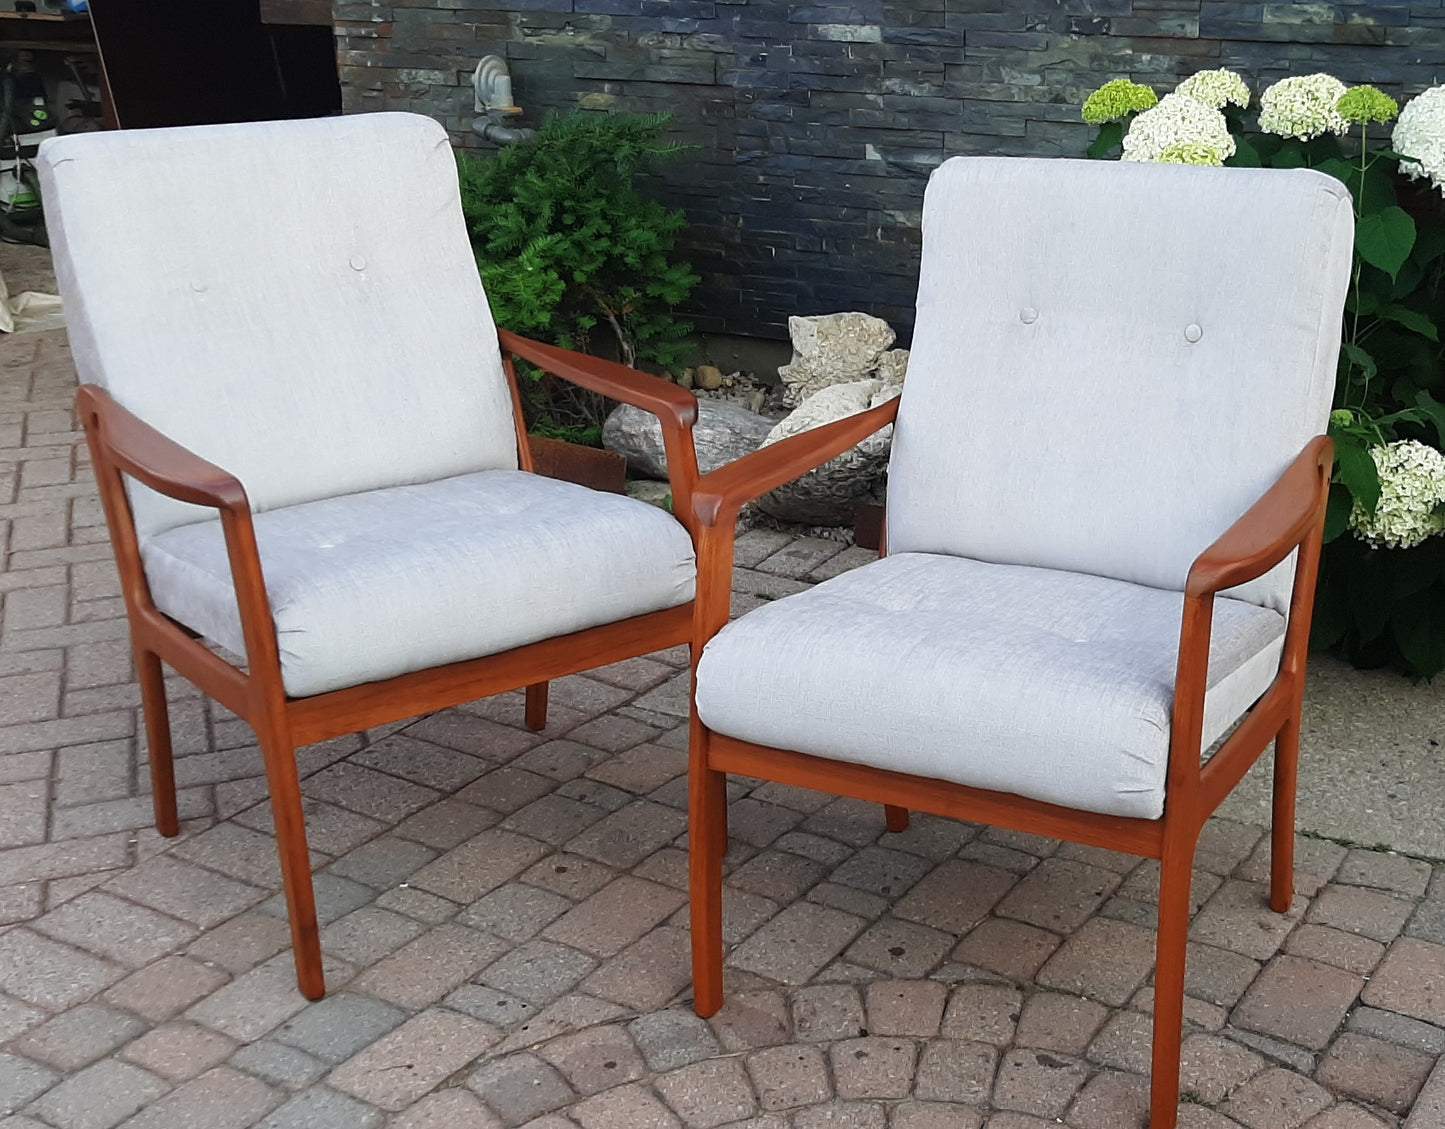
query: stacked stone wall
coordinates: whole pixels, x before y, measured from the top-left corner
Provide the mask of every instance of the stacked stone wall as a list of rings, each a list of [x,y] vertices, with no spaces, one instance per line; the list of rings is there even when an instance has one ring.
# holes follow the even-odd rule
[[[1445,80],[1445,0],[1375,0],[1353,3],[1247,3],[1210,0],[1058,0],[1008,4],[993,0],[840,0],[836,3],[781,3],[774,0],[513,0],[501,6],[474,0],[334,0],[346,112],[406,108],[436,117],[463,147],[486,148],[472,132],[471,70],[484,54],[499,53],[510,63],[516,100],[534,125],[546,110],[577,108],[672,113],[675,136],[698,147],[663,170],[652,190],[670,204],[685,207],[693,226],[685,250],[704,281],[696,293],[696,320],[703,329],[781,338],[788,316],[857,308],[909,330],[916,279],[922,194],[928,171],[954,153],[1080,156],[1090,136],[1077,111],[1087,93],[1107,78],[1127,76],[1164,90],[1192,71],[1221,65],[1242,71],[1256,86],[1287,75],[1327,70],[1349,83],[1370,81],[1399,96]]]

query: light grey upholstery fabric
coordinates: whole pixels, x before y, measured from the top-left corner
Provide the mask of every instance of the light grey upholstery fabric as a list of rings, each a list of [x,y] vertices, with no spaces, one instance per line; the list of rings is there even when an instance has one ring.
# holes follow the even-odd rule
[[[696,700],[699,716],[712,731],[760,744],[1026,796],[1080,810],[1152,819],[1162,814],[1182,606],[1181,594],[1086,574],[986,563],[947,555],[902,553],[839,576],[807,591],[761,607],[727,626],[707,645],[697,671]],[[1205,745],[1223,733],[1268,687],[1276,675],[1285,622],[1280,614],[1242,600],[1216,600],[1206,703]]]
[[[517,646],[685,603],[693,596],[695,564],[690,536],[670,514],[639,502],[518,471],[489,471],[418,485],[402,486],[306,503],[256,515],[255,528],[281,654],[283,679],[288,695],[304,696],[506,650]],[[219,520],[177,526],[142,540],[142,555],[159,610],[234,652],[244,654],[238,611]]]
[[[462,219],[454,158],[445,131],[430,119],[408,114],[369,114],[350,117],[65,136],[45,142],[38,159],[51,242],[78,373],[172,439],[238,476],[257,512],[355,492],[517,465],[515,432],[493,324]],[[211,514],[134,487],[131,494],[139,530],[146,535]]]
[[[1338,180],[1310,171],[1211,169],[1159,164],[956,157],[934,172],[926,194],[917,324],[892,452],[887,515],[889,548],[1076,571],[1179,590],[1194,559],[1269,487],[1310,438],[1324,430],[1335,377],[1342,308],[1353,246],[1351,199]],[[1293,561],[1237,594],[1283,613],[1287,608]]]

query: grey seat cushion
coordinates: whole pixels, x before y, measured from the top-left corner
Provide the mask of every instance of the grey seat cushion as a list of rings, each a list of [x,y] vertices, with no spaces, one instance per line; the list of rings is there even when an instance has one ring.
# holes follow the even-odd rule
[[[712,731],[760,744],[1025,796],[1076,809],[1148,819],[1162,814],[1182,606],[1182,594],[1084,574],[919,553],[894,555],[758,609],[727,626],[707,646],[697,669],[698,715]],[[1277,672],[1286,620],[1273,610],[1222,597],[1215,602],[1204,739],[1211,744],[1266,690]]]
[[[280,648],[283,679],[288,695],[305,696],[510,649],[528,643],[686,603],[694,595],[695,561],[691,539],[673,516],[640,502],[519,471],[496,470],[310,502],[254,515],[255,529]],[[224,647],[244,654],[238,611],[219,520],[179,526],[142,540],[142,558],[159,610]]]

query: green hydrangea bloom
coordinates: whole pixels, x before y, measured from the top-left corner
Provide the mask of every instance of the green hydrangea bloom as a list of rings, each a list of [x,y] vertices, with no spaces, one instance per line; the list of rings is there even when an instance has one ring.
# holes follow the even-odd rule
[[[1223,158],[1217,149],[1203,144],[1183,142],[1168,146],[1158,156],[1157,161],[1161,163],[1172,163],[1218,167],[1223,165]]]
[[[1399,113],[1399,107],[1396,101],[1373,86],[1363,85],[1348,89],[1337,101],[1336,110],[1348,123],[1361,125],[1373,122],[1383,123],[1393,121]]]
[[[1125,117],[1130,113],[1147,110],[1158,104],[1158,97],[1151,88],[1125,79],[1116,79],[1105,84],[1088,97],[1082,108],[1083,121],[1091,125],[1098,125]]]
[[[1331,424],[1337,427],[1350,427],[1354,422],[1354,413],[1348,409],[1337,409],[1331,412],[1330,420]]]

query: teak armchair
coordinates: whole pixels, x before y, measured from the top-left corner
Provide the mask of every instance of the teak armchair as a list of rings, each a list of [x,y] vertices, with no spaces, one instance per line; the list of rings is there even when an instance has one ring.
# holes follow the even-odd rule
[[[1295,785],[1307,643],[1333,450],[1323,431],[1331,397],[1352,242],[1351,200],[1340,183],[1316,173],[956,157],[934,173],[925,197],[923,257],[913,352],[902,398],[747,456],[702,478],[694,494],[699,562],[691,748],[691,913],[696,1012],[707,1017],[723,1003],[722,859],[726,849],[727,772],[884,803],[890,830],[904,829],[911,808],[1161,860],[1151,1094],[1152,1129],[1173,1129],[1177,1115],[1186,942],[1193,857],[1202,825],[1271,741],[1275,742],[1271,906],[1284,913],[1292,902]],[[895,419],[884,558],[727,623],[734,521],[742,503],[824,462]]]
[[[677,386],[618,365],[495,331],[467,241],[450,144],[438,124],[410,114],[372,114],[349,118],[72,136],[47,142],[39,158],[48,219],[81,387],[78,401],[119,567],[143,699],[157,828],[168,837],[179,830],[162,661],[253,725],[265,761],[300,991],[314,999],[325,987],[295,748],[522,686],[528,726],[545,726],[548,680],[689,640],[695,556],[686,525],[648,505],[533,475],[513,357],[660,417],[678,511],[687,516],[697,470],[691,435],[697,401]],[[217,654],[207,642],[244,657],[244,667]]]

